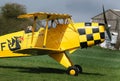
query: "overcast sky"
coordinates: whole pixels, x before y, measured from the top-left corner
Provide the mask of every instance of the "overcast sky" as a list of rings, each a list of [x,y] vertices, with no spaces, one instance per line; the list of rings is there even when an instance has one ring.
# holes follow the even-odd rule
[[[80,22],[84,21],[85,22],[90,21],[92,17],[102,12],[102,4],[104,4],[106,10],[107,9],[120,9],[120,0],[0,0],[0,6],[2,6],[7,3],[16,3],[21,4],[26,6],[27,12],[38,12],[42,11],[43,12],[52,12],[63,13],[67,13],[71,15],[72,15],[74,21]]]

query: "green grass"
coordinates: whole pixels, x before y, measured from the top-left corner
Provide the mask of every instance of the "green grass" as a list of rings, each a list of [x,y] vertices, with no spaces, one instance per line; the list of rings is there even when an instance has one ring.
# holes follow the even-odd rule
[[[79,49],[73,54],[69,55],[69,56],[74,63],[77,64],[81,65],[83,69],[83,74],[79,74],[78,76],[71,76],[66,74],[66,69],[60,65],[58,63],[48,56],[37,56],[31,57],[13,58],[4,58],[0,59],[0,81],[119,81],[120,79],[120,51],[114,51],[106,49],[103,49],[99,47],[91,47],[93,48],[83,49]]]

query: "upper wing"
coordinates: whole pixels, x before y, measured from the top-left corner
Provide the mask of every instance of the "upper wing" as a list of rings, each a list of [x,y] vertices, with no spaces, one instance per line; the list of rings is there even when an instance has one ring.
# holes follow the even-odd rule
[[[52,19],[61,19],[70,18],[72,16],[68,14],[65,14],[53,13],[39,12],[36,13],[32,13],[20,15],[19,14],[18,18],[32,18],[37,17],[41,20],[46,19],[54,20]]]

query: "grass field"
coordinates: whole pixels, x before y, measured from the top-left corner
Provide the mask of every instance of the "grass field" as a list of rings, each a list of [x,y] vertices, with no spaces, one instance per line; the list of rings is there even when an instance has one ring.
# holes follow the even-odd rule
[[[0,59],[0,81],[120,81],[120,51],[114,51],[106,49],[103,49],[99,47],[91,47],[93,48],[83,49],[78,49],[74,54],[70,55],[69,55],[72,60],[75,64],[78,64],[82,66],[83,68],[83,73],[78,75],[79,76],[71,76],[66,74],[66,69],[60,65],[55,61],[51,58],[48,57],[50,56],[37,56],[31,57],[13,58],[4,58]]]

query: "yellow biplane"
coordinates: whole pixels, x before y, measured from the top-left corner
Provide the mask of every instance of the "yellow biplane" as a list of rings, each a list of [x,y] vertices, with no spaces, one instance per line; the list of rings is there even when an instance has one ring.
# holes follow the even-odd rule
[[[82,69],[81,66],[77,65],[74,65],[68,56],[67,53],[71,54],[72,53],[79,48],[86,48],[103,42],[105,38],[104,33],[106,29],[107,31],[107,24],[106,19],[104,14],[104,16],[105,24],[97,23],[94,22],[88,23],[83,22],[79,23],[74,23],[72,20],[71,15],[67,14],[49,13],[41,12],[37,12],[39,13],[34,13],[24,14],[17,17],[20,18],[26,18],[33,19],[33,24],[32,26],[28,26],[27,30],[20,31],[0,36],[0,56],[1,58],[12,57],[28,56],[41,55],[48,55],[54,59],[62,65],[67,68],[67,73],[71,75],[78,75],[78,73],[82,73]],[[35,53],[34,54],[31,52],[35,51]],[[109,31],[108,32],[109,34]]]

